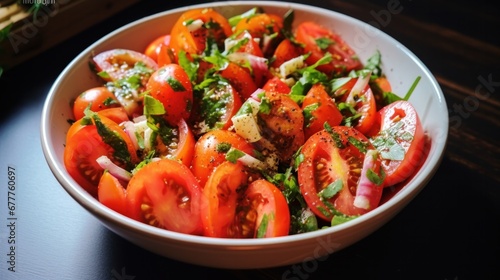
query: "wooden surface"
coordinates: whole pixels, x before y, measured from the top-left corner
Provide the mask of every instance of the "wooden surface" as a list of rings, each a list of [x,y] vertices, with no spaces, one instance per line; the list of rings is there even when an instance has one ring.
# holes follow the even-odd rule
[[[39,140],[39,123],[42,106],[51,85],[67,64],[86,47],[107,33],[136,19],[167,9],[198,2],[143,1],[6,72],[0,80],[0,90],[3,107],[0,120],[0,187],[0,279],[177,279],[176,275],[192,279],[323,279],[500,279],[500,165],[499,161],[500,103],[500,53],[499,10],[487,1],[457,1],[445,3],[429,1],[391,0],[313,1],[309,4],[337,11],[374,24],[413,51],[436,77],[444,93],[449,110],[450,128],[445,156],[436,174],[423,191],[396,217],[373,234],[350,247],[330,255],[325,261],[258,270],[223,270],[194,266],[160,257],[129,243],[106,229],[67,195],[54,178],[43,157]],[[8,237],[6,195],[6,170],[13,166],[18,174],[17,189],[16,272],[7,271]]]

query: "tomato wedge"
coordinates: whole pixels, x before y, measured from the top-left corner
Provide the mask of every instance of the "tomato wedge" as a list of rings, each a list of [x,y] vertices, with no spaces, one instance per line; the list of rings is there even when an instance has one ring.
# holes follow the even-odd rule
[[[177,232],[196,235],[202,233],[201,214],[200,202],[202,194],[198,182],[190,171],[189,168],[175,160],[167,159],[161,159],[147,164],[136,172],[128,184],[126,197],[127,215],[134,219],[153,226]]]
[[[126,191],[119,180],[108,172],[106,170],[101,177],[98,186],[98,199],[102,204],[115,211],[123,215],[126,215]]]
[[[370,75],[362,77],[350,78],[347,82],[335,91],[333,95],[338,102],[342,102],[347,106],[341,111],[344,116],[344,124],[348,126],[352,126],[365,135],[372,130],[376,121],[377,107],[376,100],[369,84]]]
[[[98,164],[96,160],[103,155],[108,157],[115,164],[123,168],[130,169],[139,161],[133,144],[129,137],[118,124],[96,112],[102,126],[107,128],[107,135],[114,135],[114,143],[122,150],[118,150],[103,141],[103,137],[99,134],[98,129],[95,124],[82,124],[81,120],[74,123],[69,130],[66,139],[66,146],[64,152],[64,163],[67,170],[72,177],[78,183],[88,192],[93,196],[97,196],[97,188],[104,169]],[[129,157],[126,161],[124,156]]]
[[[362,65],[355,52],[339,35],[323,26],[311,21],[307,21],[299,24],[295,30],[295,34],[296,40],[304,45],[304,52],[310,54],[306,61],[310,66],[323,57],[328,53],[332,55],[333,60],[329,63],[318,66],[317,69],[329,75],[345,73],[343,74],[348,74],[351,70],[360,69]]]
[[[175,125],[182,119],[188,119],[190,115],[193,104],[193,90],[191,82],[185,70],[177,64],[172,64],[174,63],[163,66],[153,73],[147,83],[146,89],[148,90],[152,97],[160,101],[163,105],[166,111],[165,118],[170,125]]]
[[[323,130],[316,133],[307,140],[302,149],[304,160],[298,166],[298,180],[301,192],[310,208],[317,216],[326,221],[330,221],[338,212],[349,216],[363,214],[377,207],[381,198],[383,187],[383,176],[381,170],[380,158],[370,155],[366,162],[368,168],[364,168],[366,155],[369,150],[375,150],[366,137],[354,128],[342,126],[331,127],[331,131]],[[381,180],[376,184],[367,179],[368,173]],[[357,200],[362,200],[361,207],[357,207],[355,202],[358,195],[358,190],[362,192]]]
[[[196,178],[199,180],[201,186],[203,187],[211,174],[215,167],[226,161],[226,152],[232,147],[250,155],[254,155],[254,150],[253,146],[240,136],[234,132],[226,130],[213,130],[208,132],[199,138],[195,145],[193,160],[191,165],[191,169]]]
[[[208,131],[216,129],[229,129],[232,125],[231,119],[238,111],[242,105],[240,96],[233,86],[225,82],[215,81],[202,90],[203,91],[198,98],[195,99],[193,114],[189,121],[190,124],[195,135],[199,136]]]
[[[304,118],[300,106],[287,95],[274,92],[266,92],[265,95],[266,100],[265,101],[269,106],[269,112],[258,112],[258,121],[262,136],[274,146],[278,153],[280,160],[285,162],[289,161],[295,152],[304,142],[305,138],[303,129],[304,123]]]
[[[341,124],[343,117],[333,99],[327,93],[323,85],[319,84],[314,84],[306,95],[302,103],[302,107],[305,117],[305,123],[304,132],[306,139],[317,132],[324,129],[324,124],[327,123],[331,126],[336,126]]]
[[[285,197],[277,187],[263,179],[258,179],[259,175],[252,172],[239,163],[224,162],[216,168],[210,177],[203,191],[204,196],[202,221],[204,226],[204,234],[211,237],[234,238],[258,238],[288,235],[290,223],[290,215]]]
[[[158,68],[157,64],[153,59],[142,53],[136,51],[125,49],[114,49],[102,52],[96,55],[90,60],[90,64],[101,78],[107,82],[106,86],[116,97],[119,102],[124,108],[130,117],[134,117],[142,113],[142,98],[141,94],[145,89],[146,83],[153,72]]]
[[[403,181],[413,174],[420,164],[424,154],[425,142],[425,134],[421,122],[415,109],[410,102],[401,100],[385,106],[379,112],[380,124],[381,124],[379,133],[373,137],[372,142],[380,152],[384,169],[386,174],[386,186],[391,186]]]
[[[80,94],[75,100],[73,104],[73,114],[76,121],[84,117],[84,110],[88,107],[95,112],[110,108],[120,107],[121,106],[114,94],[105,87],[96,87],[87,90]]]
[[[171,37],[170,45],[177,56],[182,50],[191,55],[196,54],[201,54],[205,49],[207,41],[210,37],[221,49],[225,39],[231,35],[232,31],[228,21],[225,17],[216,11],[210,8],[205,8],[203,9],[192,9],[182,14],[174,25],[170,33]]]

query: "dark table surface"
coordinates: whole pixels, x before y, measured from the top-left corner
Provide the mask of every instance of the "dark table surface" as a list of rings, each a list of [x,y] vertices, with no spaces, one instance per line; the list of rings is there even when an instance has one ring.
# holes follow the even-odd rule
[[[143,1],[98,24],[32,59],[5,72],[0,79],[0,101],[2,105],[0,124],[0,279],[172,279],[179,275],[184,278],[265,279],[475,279],[500,279],[500,90],[500,29],[499,10],[489,1],[458,1],[452,2],[399,0],[355,1],[311,0],[309,4],[341,12],[377,26],[413,51],[434,74],[443,90],[448,105],[450,121],[449,140],[443,161],[434,177],[419,195],[390,222],[360,242],[331,255],[306,274],[300,264],[260,270],[224,270],[195,266],[160,257],[128,242],[110,231],[73,200],[56,181],[48,167],[42,153],[39,134],[40,117],[43,103],[51,85],[62,70],[83,49],[112,30],[139,18],[168,9],[202,1]],[[8,169],[15,169],[17,177],[16,185],[15,272],[9,271],[9,237],[13,237],[9,227],[7,201]],[[283,274],[297,268],[297,273]]]

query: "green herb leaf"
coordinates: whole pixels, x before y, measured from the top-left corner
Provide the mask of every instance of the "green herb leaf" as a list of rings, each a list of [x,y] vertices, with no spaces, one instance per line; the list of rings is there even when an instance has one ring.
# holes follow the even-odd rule
[[[343,181],[340,179],[338,179],[331,183],[319,192],[318,194],[322,199],[326,199],[327,200],[331,198],[337,194],[343,187]]]
[[[237,149],[231,148],[226,154],[226,160],[227,160],[233,163],[236,163],[237,160],[245,155],[246,154],[242,151]]]

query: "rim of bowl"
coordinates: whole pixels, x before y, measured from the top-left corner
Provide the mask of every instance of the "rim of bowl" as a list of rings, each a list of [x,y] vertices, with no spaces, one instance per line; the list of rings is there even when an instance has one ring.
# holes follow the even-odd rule
[[[68,193],[75,200],[83,207],[94,215],[109,222],[116,224],[125,229],[148,235],[155,238],[175,240],[180,242],[193,243],[201,245],[235,247],[251,247],[269,245],[276,245],[297,242],[321,237],[343,231],[356,226],[389,211],[402,203],[408,204],[413,198],[430,180],[438,168],[443,156],[447,140],[448,122],[447,108],[444,103],[444,95],[435,78],[421,60],[408,49],[386,33],[379,30],[379,36],[384,36],[388,40],[399,46],[422,70],[431,83],[439,102],[442,103],[443,116],[441,129],[447,132],[440,141],[433,141],[429,153],[417,175],[412,179],[390,199],[373,210],[357,218],[342,224],[316,231],[280,237],[257,239],[242,239],[216,238],[179,233],[158,228],[148,225],[124,216],[109,209],[81,188],[71,177],[60,163],[54,152],[50,138],[51,129],[50,120],[51,104],[61,83],[70,72],[74,64],[81,60],[91,49],[115,35],[135,25],[170,14],[190,9],[204,7],[241,6],[265,6],[281,8],[294,8],[309,13],[323,13],[330,14],[348,21],[353,21],[363,25],[369,25],[359,20],[338,12],[310,5],[290,2],[262,1],[243,2],[237,1],[227,1],[186,6],[168,10],[147,16],[129,23],[109,33],[89,46],[69,63],[54,82],[47,96],[43,106],[40,130],[41,143],[43,152],[51,171],[57,180]]]

